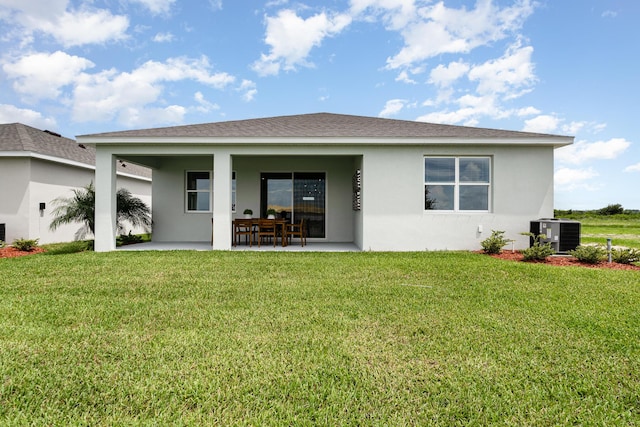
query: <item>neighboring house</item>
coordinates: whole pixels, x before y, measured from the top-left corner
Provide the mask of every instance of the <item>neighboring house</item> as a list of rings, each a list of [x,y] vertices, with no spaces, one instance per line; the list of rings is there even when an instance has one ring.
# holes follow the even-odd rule
[[[71,139],[65,138],[53,132],[40,130],[20,123],[12,124],[0,124],[0,239],[10,243],[17,238],[38,239],[40,243],[62,242],[74,240],[81,224],[64,225],[52,232],[49,228],[55,206],[54,199],[73,197],[72,190],[84,187],[95,180],[95,147],[80,145]],[[150,206],[151,202],[151,170],[137,165],[119,163],[117,169],[117,186],[126,188]]]
[[[213,249],[229,249],[232,245],[232,220],[248,207],[262,217],[268,207],[275,207],[284,217],[308,220],[308,242],[351,242],[362,250],[395,251],[480,249],[480,242],[490,235],[492,229],[506,231],[506,238],[516,239],[516,247],[527,247],[528,239],[519,233],[529,231],[530,221],[553,216],[554,149],[573,143],[572,137],[322,113],[106,133],[80,136],[77,141],[97,148],[96,190],[97,194],[96,251],[109,251],[115,248],[113,201],[117,160],[130,161],[153,168],[153,240],[157,242],[209,242],[213,222]]]

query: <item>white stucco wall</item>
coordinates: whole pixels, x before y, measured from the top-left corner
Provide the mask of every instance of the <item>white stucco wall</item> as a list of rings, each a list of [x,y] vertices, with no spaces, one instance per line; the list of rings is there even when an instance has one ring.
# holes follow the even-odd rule
[[[0,224],[5,224],[6,230],[6,242],[10,243],[15,239],[24,237],[29,239],[29,223],[24,219],[28,217],[29,203],[29,186],[30,162],[28,158],[0,158]]]
[[[372,149],[365,152],[363,170],[363,250],[471,250],[480,249],[480,242],[489,236],[492,229],[506,231],[507,238],[516,240],[516,248],[528,247],[528,239],[519,233],[529,231],[529,221],[542,217],[553,217],[553,152],[551,147],[546,147],[462,146],[458,147],[408,147],[402,150],[387,148]],[[424,155],[492,156],[492,202],[489,213],[455,213],[424,210]]]
[[[237,184],[236,197],[237,211],[234,216],[241,216],[244,209],[249,208],[254,211],[254,217],[260,214],[260,173],[265,172],[326,172],[326,197],[327,219],[326,236],[323,240],[335,242],[350,242],[354,240],[353,212],[351,208],[351,177],[354,171],[354,160],[351,156],[321,157],[297,156],[259,156],[237,155],[232,157],[233,169],[236,173]],[[212,212],[186,212],[185,201],[185,174],[187,170],[213,170],[213,156],[172,156],[159,158],[154,174],[153,199],[154,222],[153,241],[160,242],[191,241],[205,242],[210,240]]]
[[[246,208],[252,208],[255,216],[260,212],[260,172],[324,171],[327,175],[327,234],[325,240],[332,242],[355,242],[362,250],[389,251],[453,250],[480,250],[480,242],[489,236],[492,229],[506,231],[507,238],[516,240],[516,249],[528,246],[528,239],[519,233],[528,231],[530,221],[543,217],[553,217],[553,147],[549,145],[536,145],[505,141],[487,144],[438,141],[434,144],[418,145],[413,141],[409,144],[402,143],[373,145],[364,142],[332,144],[284,144],[280,145],[241,143],[235,145],[145,144],[97,145],[99,150],[119,156],[144,158],[155,165],[153,191],[154,241],[209,241],[211,237],[211,220],[214,213],[185,213],[185,170],[213,170],[215,152],[231,153],[232,168],[237,174],[237,216]],[[457,156],[488,156],[492,157],[491,204],[489,212],[481,213],[424,211],[424,156]],[[352,211],[352,176],[356,169],[362,170],[362,211]]]
[[[73,196],[72,190],[84,187],[95,179],[93,169],[68,165],[29,157],[17,157],[13,158],[0,158],[0,193],[3,199],[0,205],[0,223],[6,223],[7,244],[18,238],[39,239],[39,244],[72,241],[78,238],[77,233],[82,224],[73,224],[63,225],[54,231],[49,229],[55,207],[54,200],[58,198],[68,198]],[[128,189],[151,207],[151,182],[123,176],[118,176],[118,188],[123,187]],[[45,203],[45,211],[40,211],[39,206],[41,202]],[[142,231],[131,228],[134,233]]]
[[[152,210],[154,212],[153,241],[160,242],[205,242],[211,240],[212,226],[211,222],[212,212],[187,213],[185,202],[185,170],[196,170],[209,171],[213,170],[213,156],[173,156],[160,158],[154,171],[153,193],[152,198],[153,203]]]

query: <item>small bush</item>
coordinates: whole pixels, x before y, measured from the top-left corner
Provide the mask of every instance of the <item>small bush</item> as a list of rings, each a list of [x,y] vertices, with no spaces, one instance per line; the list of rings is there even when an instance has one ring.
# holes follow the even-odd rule
[[[579,246],[574,250],[568,251],[568,254],[576,258],[578,261],[589,264],[597,264],[605,260],[607,256],[607,252],[603,247],[599,246],[593,246]]]
[[[4,241],[0,240],[0,249],[5,247],[6,245],[6,243]]]
[[[632,264],[640,262],[640,251],[633,249],[612,249],[612,261],[623,264]]]
[[[15,239],[12,244],[13,247],[21,251],[29,252],[36,248],[38,245],[38,240],[40,239],[26,239],[20,238],[22,239]]]
[[[504,236],[505,231],[492,230],[491,236],[481,242],[482,250],[487,254],[497,254],[501,253],[504,246],[510,242],[510,240],[505,239]]]
[[[550,243],[541,243],[541,239],[547,236],[543,235],[535,235],[532,233],[529,232],[525,233],[520,233],[533,238],[534,242],[532,246],[522,251],[524,261],[545,261],[547,257],[552,256],[555,252],[553,248]]]
[[[138,235],[133,235],[130,231],[128,235],[122,235],[118,236],[117,240],[117,244],[122,245],[127,245],[132,244],[141,243],[143,240],[142,236]]]

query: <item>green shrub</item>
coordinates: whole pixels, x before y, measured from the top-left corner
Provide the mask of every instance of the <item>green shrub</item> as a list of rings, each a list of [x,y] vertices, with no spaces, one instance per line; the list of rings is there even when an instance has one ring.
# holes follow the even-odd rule
[[[640,251],[635,249],[631,249],[625,248],[627,249],[612,249],[612,261],[623,264],[631,264],[635,263],[640,262]]]
[[[38,240],[40,239],[26,239],[22,238],[20,239],[15,239],[12,244],[13,247],[21,251],[29,252],[36,248],[38,245]]]
[[[117,237],[117,244],[122,245],[126,245],[138,243],[141,243],[143,240],[142,236],[138,235],[133,235],[130,231],[129,234],[125,235],[124,234]]]
[[[482,247],[484,252],[488,254],[497,254],[501,253],[503,247],[511,241],[504,238],[505,231],[492,230],[491,236],[481,242]]]
[[[5,247],[6,245],[6,243],[4,241],[0,240],[0,249]]]
[[[568,254],[574,257],[581,262],[591,264],[597,264],[605,260],[607,256],[607,252],[603,247],[599,246],[590,246],[579,246],[574,250],[568,251]]]
[[[552,256],[555,252],[553,248],[550,243],[541,243],[541,239],[547,236],[543,235],[535,235],[529,232],[521,233],[522,234],[531,237],[534,241],[532,246],[522,251],[524,261],[545,261],[547,257]]]

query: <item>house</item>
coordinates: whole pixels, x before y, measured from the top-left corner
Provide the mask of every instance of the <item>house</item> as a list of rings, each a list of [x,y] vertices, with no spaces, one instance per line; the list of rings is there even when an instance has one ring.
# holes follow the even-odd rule
[[[49,227],[55,205],[54,200],[58,198],[68,198],[73,196],[72,190],[84,187],[95,180],[95,148],[78,144],[73,140],[50,131],[37,129],[20,123],[0,124],[0,240],[10,243],[17,238],[38,239],[40,243],[62,242],[74,240],[81,224],[63,225],[55,231],[50,231]],[[151,170],[139,166],[119,162],[117,168],[117,186],[125,188],[151,206]]]
[[[153,240],[157,242],[208,242],[213,232],[213,249],[230,249],[232,245],[232,220],[247,208],[263,217],[267,208],[275,208],[283,217],[308,220],[308,242],[351,242],[362,250],[385,251],[456,250],[479,249],[481,241],[488,237],[493,229],[506,231],[506,237],[516,239],[516,247],[526,247],[529,241],[519,233],[528,231],[530,220],[553,216],[554,149],[573,143],[572,137],[324,113],[319,113],[106,133],[78,136],[79,143],[96,146],[96,251],[109,251],[115,249],[114,202],[116,167],[118,160],[140,164],[153,169]]]

